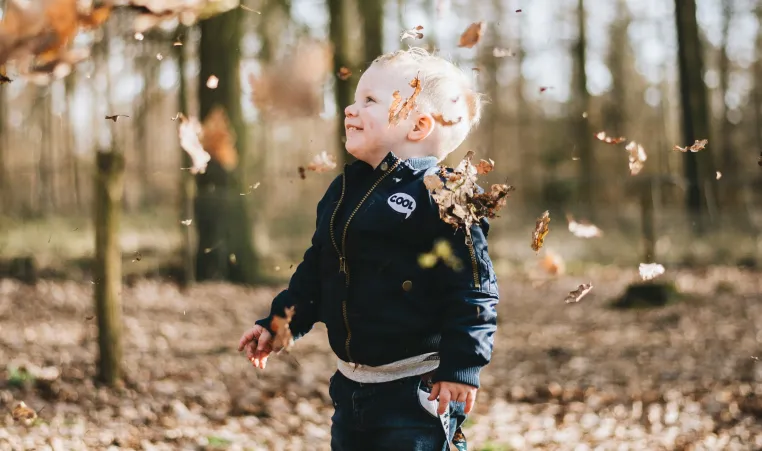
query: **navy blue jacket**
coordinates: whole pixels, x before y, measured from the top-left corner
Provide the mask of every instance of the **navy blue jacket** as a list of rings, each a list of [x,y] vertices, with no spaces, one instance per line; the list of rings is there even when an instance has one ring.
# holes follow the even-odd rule
[[[376,366],[429,352],[439,352],[440,364],[433,377],[433,381],[452,381],[479,387],[479,371],[490,361],[496,327],[497,281],[488,252],[486,238],[489,226],[486,221],[472,227],[470,243],[461,227],[457,230],[440,219],[438,207],[423,183],[424,176],[439,171],[435,157],[416,158],[403,161],[390,152],[376,169],[360,160],[344,167],[344,173],[332,182],[317,208],[317,220],[311,246],[293,275],[287,288],[275,297],[269,316],[256,322],[269,329],[272,315],[283,316],[285,307],[296,306],[290,327],[295,339],[307,333],[318,320],[326,323],[331,348],[341,360],[372,366]],[[459,272],[441,262],[432,268],[424,269],[418,263],[419,255],[430,251],[438,238],[446,238],[462,264]]]

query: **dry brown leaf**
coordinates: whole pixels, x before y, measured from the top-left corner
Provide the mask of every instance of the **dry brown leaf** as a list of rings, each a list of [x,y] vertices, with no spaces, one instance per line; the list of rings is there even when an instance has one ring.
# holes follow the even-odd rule
[[[535,229],[532,236],[531,248],[537,253],[542,247],[544,243],[544,240],[549,231],[549,221],[550,223],[549,211],[546,210],[541,216],[537,219]]]
[[[292,346],[294,342],[292,333],[290,329],[290,323],[295,312],[295,307],[293,306],[284,310],[285,317],[274,315],[272,319],[270,328],[275,334],[272,344],[273,351],[276,352],[283,350],[287,350]]]
[[[28,407],[23,401],[19,401],[14,407],[11,412],[13,420],[19,422],[23,423],[28,426],[32,424],[37,417],[36,411]]]
[[[110,115],[105,116],[105,119],[108,120],[112,120],[113,122],[117,122],[118,118],[121,117],[129,118],[131,116],[126,115],[118,114],[114,115]]]
[[[237,166],[238,160],[238,154],[235,147],[236,136],[232,129],[227,115],[224,108],[220,106],[215,106],[207,115],[203,122],[203,132],[201,136],[201,140],[204,150],[227,171],[231,171]]]
[[[318,173],[325,172],[335,169],[336,165],[336,160],[333,155],[329,155],[326,151],[322,151],[321,153],[314,156],[312,161],[308,165],[306,168],[307,169]]]
[[[703,139],[701,140],[695,140],[694,144],[684,147],[682,147],[675,145],[672,150],[683,152],[684,153],[689,151],[693,153],[703,150],[708,143],[708,139]]]
[[[481,159],[479,163],[476,166],[477,174],[487,174],[493,170],[494,168],[494,161],[491,159],[487,160]]]
[[[393,100],[389,110],[389,119],[390,125],[397,125],[399,121],[406,119],[416,106],[416,100],[421,91],[422,87],[421,82],[417,75],[411,80],[410,85],[414,90],[410,97],[404,100],[400,106],[401,97],[399,91],[395,91],[393,94]]]
[[[476,183],[477,170],[471,161],[474,151],[469,151],[459,165],[454,170],[442,167],[437,175],[429,175],[424,178],[424,183],[438,205],[441,219],[454,227],[463,227],[465,232],[469,237],[472,224],[477,223],[484,218],[490,219],[496,217],[497,213],[505,204],[509,193],[515,189],[511,186],[503,184],[494,184],[489,191],[480,193]]]
[[[445,126],[452,126],[461,122],[462,118],[463,117],[458,117],[456,120],[452,121],[445,119],[442,114],[435,113],[431,115],[435,121],[436,122],[440,125]]]
[[[625,148],[628,153],[628,158],[630,173],[633,176],[638,174],[642,170],[644,166],[644,162],[647,160],[647,156],[643,147],[632,140]]]
[[[627,140],[625,137],[619,137],[615,138],[607,136],[606,131],[602,131],[595,134],[595,137],[599,140],[608,144],[619,144]]]
[[[665,273],[665,269],[663,265],[656,263],[641,263],[639,266],[639,273],[643,281],[644,280],[650,280],[655,278]]]
[[[567,214],[568,228],[571,233],[578,237],[583,238],[588,238],[599,237],[603,235],[603,233],[598,227],[593,224],[588,223],[583,221],[579,222],[575,221],[572,216]]]
[[[201,174],[205,173],[207,165],[211,158],[209,154],[205,151],[200,139],[203,132],[203,128],[197,119],[193,117],[187,118],[181,114],[179,115],[180,123],[177,129],[181,147],[190,155],[193,167],[189,168],[192,174]]]
[[[352,73],[349,69],[345,67],[341,67],[337,74],[338,78],[343,81],[347,80],[351,77]]]
[[[578,286],[577,290],[570,291],[564,300],[565,303],[577,303],[586,295],[592,290],[593,286],[591,283],[586,283]]]
[[[403,41],[405,39],[423,39],[424,35],[420,32],[425,27],[419,25],[411,29],[407,29],[402,32],[400,36],[400,41]]]
[[[301,166],[298,167],[298,172],[300,177],[302,180],[306,179],[306,171],[305,167]]]
[[[484,32],[486,28],[486,22],[475,22],[468,26],[466,30],[462,34],[459,40],[458,47],[471,48],[478,44],[481,39]]]

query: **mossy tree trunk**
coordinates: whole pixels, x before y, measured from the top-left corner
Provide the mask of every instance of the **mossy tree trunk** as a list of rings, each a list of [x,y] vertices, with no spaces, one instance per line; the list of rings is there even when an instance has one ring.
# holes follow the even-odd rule
[[[122,346],[122,316],[121,293],[122,282],[121,251],[119,241],[119,229],[124,188],[124,170],[125,162],[123,154],[115,151],[98,152],[96,159],[94,221],[95,229],[94,292],[98,329],[98,337],[99,355],[97,364],[99,380],[109,385],[115,385],[121,378]]]

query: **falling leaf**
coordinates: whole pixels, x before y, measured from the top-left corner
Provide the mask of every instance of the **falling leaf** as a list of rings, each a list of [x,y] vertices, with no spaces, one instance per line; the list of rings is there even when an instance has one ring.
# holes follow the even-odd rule
[[[675,145],[672,150],[683,152],[684,153],[689,151],[693,153],[703,150],[708,143],[708,139],[703,139],[701,140],[695,140],[694,144],[690,146],[682,147]]]
[[[201,143],[200,138],[203,132],[203,128],[196,118],[186,118],[180,114],[180,124],[178,128],[178,132],[181,146],[189,155],[192,161],[192,166],[190,170],[192,174],[205,173],[208,162],[211,160],[211,156],[204,149]]]
[[[716,180],[718,180],[722,177],[722,173],[720,171],[716,171]]]
[[[137,32],[134,34],[134,38],[139,41],[141,41],[145,38],[144,37],[143,33]]]
[[[584,222],[576,222],[571,215],[567,215],[568,227],[569,231],[577,237],[586,238],[600,237],[603,233],[598,227],[592,224]]]
[[[642,146],[631,140],[624,149],[628,152],[628,157],[630,173],[633,176],[638,174],[643,169],[647,156]]]
[[[329,155],[326,151],[322,151],[321,153],[314,156],[312,161],[307,165],[306,169],[312,171],[320,173],[325,172],[332,170],[336,167],[336,160],[333,155]]]
[[[185,219],[187,220],[182,220],[181,223],[182,225],[189,226],[191,225],[193,220],[191,219]]]
[[[456,120],[452,121],[445,119],[442,114],[441,114],[436,113],[432,114],[433,119],[439,124],[443,126],[452,126],[461,122],[462,118],[463,117],[458,117]]]
[[[514,11],[517,13],[521,13],[522,11],[522,9],[518,9]]]
[[[126,115],[119,114],[115,115],[110,115],[105,116],[106,121],[107,120],[111,120],[116,123],[119,117],[123,117],[128,118],[131,116]]]
[[[134,253],[134,257],[132,261],[133,262],[137,262],[141,261],[142,257],[141,253],[140,252],[136,252]]]
[[[179,46],[183,46],[183,43],[179,40],[178,40],[173,43],[173,46],[177,47]]]
[[[303,166],[299,166],[298,169],[299,174],[301,179],[303,180],[306,179],[306,171],[304,167]]]
[[[582,117],[585,118],[589,117],[588,116],[588,114],[586,111],[582,113]]]
[[[565,303],[577,303],[586,295],[592,290],[593,286],[591,283],[586,283],[578,286],[577,290],[570,291],[564,300]]]
[[[597,133],[596,132],[595,136],[598,140],[602,141],[608,144],[619,144],[627,140],[625,137],[620,137],[614,138],[607,136],[606,131],[602,131]]]
[[[238,160],[238,153],[235,146],[236,141],[236,137],[224,108],[219,105],[213,108],[207,115],[202,124],[202,132],[200,137],[203,149],[208,153],[211,159],[218,163],[227,171],[232,171],[237,166]]]
[[[487,160],[481,159],[479,163],[476,166],[477,174],[487,174],[493,170],[494,168],[494,161],[491,159]]]
[[[458,47],[472,48],[479,42],[486,28],[486,22],[475,22],[468,26],[466,30],[462,34],[459,40]]]
[[[349,69],[345,67],[341,67],[338,73],[337,74],[338,78],[343,81],[347,80],[351,77],[352,73]]]
[[[183,116],[182,113],[179,112],[170,120],[175,121]]]
[[[161,53],[157,53],[156,55],[156,59],[160,61],[163,60],[163,55]]]
[[[94,319],[95,318],[94,315],[89,315],[85,317],[86,321],[89,321]]]
[[[553,87],[546,86],[542,86],[539,88],[539,92],[542,93]]]
[[[256,183],[252,185],[249,185],[248,190],[246,193],[240,193],[241,197],[242,196],[249,194],[259,187],[261,183],[259,182]]]
[[[537,254],[544,244],[544,240],[549,231],[549,221],[550,223],[549,211],[546,210],[542,215],[542,216],[537,219],[535,229],[533,232],[531,247]]]
[[[509,193],[513,191],[514,187],[504,184],[494,184],[489,191],[481,192],[476,183],[477,170],[471,161],[474,151],[469,151],[457,167],[453,169],[442,167],[437,175],[431,175],[424,177],[424,184],[431,193],[433,200],[438,204],[441,220],[456,227],[463,227],[466,235],[470,236],[471,225],[478,222],[484,218],[493,218],[497,216],[497,212],[505,205]]]
[[[551,275],[563,275],[565,272],[565,262],[561,256],[553,252],[548,251],[540,262],[540,267],[547,273]]]
[[[37,413],[32,409],[27,406],[23,401],[19,401],[14,407],[11,413],[14,421],[21,422],[27,425],[31,425],[37,417]]]
[[[418,258],[418,263],[421,268],[429,269],[435,266],[439,260],[441,261],[447,266],[456,271],[461,271],[463,267],[462,261],[456,256],[447,240],[442,239],[438,239],[434,244],[431,252],[420,254]]]
[[[495,58],[512,57],[516,55],[514,51],[510,49],[505,49],[499,48],[495,47],[497,48],[493,48],[493,55]]]
[[[639,266],[639,272],[642,280],[650,280],[661,275],[665,273],[665,269],[663,265],[656,263],[641,263]]]
[[[423,39],[424,35],[420,32],[425,27],[419,25],[411,29],[407,29],[402,32],[400,36],[400,41],[403,41],[405,39]]]
[[[219,81],[218,77],[214,75],[210,75],[207,80],[206,83],[207,88],[211,89],[215,89],[218,87]]]
[[[4,69],[3,71],[0,71],[0,84],[6,84],[12,82],[13,80],[6,76]]]
[[[409,115],[416,106],[416,100],[421,91],[422,87],[419,77],[416,75],[409,84],[414,90],[413,94],[400,105],[401,99],[399,91],[395,91],[393,94],[393,100],[389,110],[389,121],[390,125],[397,125],[400,119],[401,120],[407,119]]]
[[[270,327],[275,334],[272,343],[272,347],[273,351],[277,352],[281,350],[287,350],[292,346],[294,342],[292,333],[290,329],[290,323],[295,312],[295,307],[294,306],[284,309],[285,317],[273,315]]]
[[[237,263],[237,259],[236,255],[231,253],[229,256],[229,262],[234,265]]]
[[[253,12],[261,15],[261,12],[259,11],[254,10],[244,5],[240,5],[240,8],[250,12]]]

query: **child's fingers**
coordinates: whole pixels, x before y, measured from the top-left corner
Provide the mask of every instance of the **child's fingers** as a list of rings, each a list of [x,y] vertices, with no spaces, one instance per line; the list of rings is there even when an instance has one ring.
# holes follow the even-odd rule
[[[271,349],[272,335],[265,328],[259,337],[257,349],[259,351],[265,351]]]
[[[476,398],[476,391],[469,391],[466,400],[466,405],[464,411],[465,414],[469,414],[473,407],[474,407]]]
[[[439,401],[438,414],[441,415],[445,413],[449,405],[451,399],[451,395],[450,391],[446,388],[441,390],[439,397]]]
[[[255,327],[244,333],[239,342],[238,350],[239,352],[243,350],[247,343],[251,342],[257,336],[261,329]]]
[[[428,398],[429,401],[433,401],[436,400],[440,390],[440,385],[439,383],[435,383],[432,388],[431,394]]]

